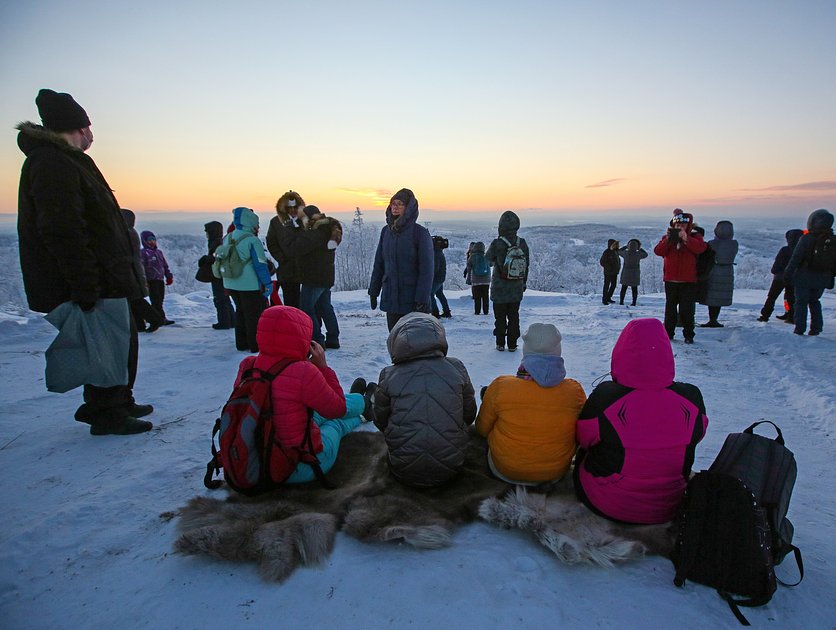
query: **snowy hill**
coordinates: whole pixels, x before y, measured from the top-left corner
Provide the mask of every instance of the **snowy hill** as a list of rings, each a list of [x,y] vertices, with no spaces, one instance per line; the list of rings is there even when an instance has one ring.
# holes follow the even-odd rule
[[[367,545],[341,534],[325,566],[299,569],[283,585],[262,582],[253,565],[235,565],[172,553],[176,524],[162,515],[207,492],[202,484],[212,424],[229,392],[242,353],[235,352],[231,331],[215,331],[211,296],[203,289],[184,295],[168,295],[165,310],[177,324],[140,337],[140,369],[135,392],[140,402],[155,404],[154,431],[140,436],[92,438],[72,417],[81,393],[49,394],[43,385],[44,352],[55,333],[39,315],[15,308],[0,309],[3,412],[0,416],[0,457],[6,477],[0,495],[0,617],[3,628],[259,628],[263,627],[396,628],[624,627],[665,628],[738,627],[726,604],[709,588],[689,583],[684,589],[674,588],[672,563],[654,556],[609,570],[588,566],[565,566],[526,535],[478,522],[456,531],[452,548],[426,552],[395,544]],[[755,627],[834,628],[836,569],[834,478],[836,474],[836,369],[836,294],[826,292],[824,333],[818,337],[798,337],[781,321],[756,322],[765,291],[737,290],[733,307],[723,308],[724,329],[698,329],[694,347],[674,340],[678,378],[701,387],[710,422],[706,438],[698,448],[694,470],[708,467],[726,435],[762,418],[776,420],[798,461],[799,475],[789,512],[805,561],[806,577],[798,588],[780,587],[769,605],[745,612]],[[529,291],[521,305],[522,328],[536,321],[554,323],[562,332],[567,371],[591,393],[593,381],[609,372],[610,352],[619,332],[631,317],[662,317],[664,296],[641,294],[638,307],[601,306],[599,296]],[[354,291],[334,294],[344,347],[326,354],[346,390],[356,375],[374,380],[387,363],[385,314],[369,311],[365,293]],[[453,319],[445,322],[452,355],[463,360],[477,389],[499,375],[514,372],[522,355],[494,350],[491,317],[473,316],[468,292],[450,292]],[[788,562],[778,568],[779,575],[792,580],[795,568]],[[697,306],[697,322],[705,321],[705,307]]]

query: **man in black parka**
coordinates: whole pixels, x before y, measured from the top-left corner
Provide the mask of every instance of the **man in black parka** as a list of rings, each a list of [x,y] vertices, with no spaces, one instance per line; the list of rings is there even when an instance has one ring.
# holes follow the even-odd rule
[[[111,189],[94,162],[86,153],[93,141],[89,118],[83,108],[68,94],[42,89],[35,100],[43,125],[26,122],[19,125],[18,145],[26,157],[22,168],[19,191],[18,226],[20,264],[29,308],[45,313],[70,300],[86,312],[92,311],[100,298],[125,298],[129,300],[142,297],[142,284],[136,268],[127,225]],[[84,402],[75,413],[75,420],[89,424],[92,435],[141,433],[152,428],[152,423],[136,418],[152,413],[153,406],[136,404],[132,390],[136,375],[138,347],[136,330],[132,320],[128,364],[129,380],[126,386],[106,387],[84,386]]]

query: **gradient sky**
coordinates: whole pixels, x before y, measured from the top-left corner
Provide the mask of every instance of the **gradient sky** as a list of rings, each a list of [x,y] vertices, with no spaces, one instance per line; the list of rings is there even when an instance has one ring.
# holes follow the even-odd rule
[[[40,120],[33,99],[42,86],[71,93],[88,112],[96,140],[90,152],[124,206],[139,211],[224,211],[240,205],[268,211],[282,192],[292,188],[327,212],[379,207],[400,187],[413,188],[422,207],[445,211],[519,209],[640,212],[676,207],[733,216],[804,214],[818,207],[836,208],[836,3],[832,0],[554,1],[246,1],[25,1],[0,5],[0,119],[5,127],[0,145],[0,213],[16,213],[19,172],[24,157],[16,145],[15,123]]]

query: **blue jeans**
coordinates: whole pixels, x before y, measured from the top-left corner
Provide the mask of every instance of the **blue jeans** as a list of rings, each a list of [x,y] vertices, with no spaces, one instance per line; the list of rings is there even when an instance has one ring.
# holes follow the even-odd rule
[[[431,294],[433,302],[432,307],[434,313],[442,312],[446,314],[450,312],[448,300],[446,298],[443,292],[443,282],[441,283],[433,284],[431,290]],[[439,311],[438,304],[436,301],[436,296],[441,304],[441,311]]]
[[[812,288],[800,285],[795,285],[795,302],[794,317],[795,331],[802,333],[806,331],[808,308],[810,315],[810,331],[817,333],[821,332],[823,328],[823,320],[822,309],[820,299],[824,292],[823,288]]]
[[[314,411],[313,420],[320,429],[323,449],[317,456],[322,472],[327,473],[333,466],[336,460],[342,438],[359,426],[362,422],[361,415],[365,407],[365,401],[362,394],[346,394],[346,413],[341,419],[327,420]],[[312,481],[316,478],[312,467],[304,463],[299,463],[285,483],[304,483]]]
[[[328,341],[338,341],[340,332],[335,312],[331,303],[331,288],[317,287],[302,284],[300,299],[300,309],[310,316],[313,324],[313,341],[323,345],[325,340],[321,330],[322,323],[325,323]]]

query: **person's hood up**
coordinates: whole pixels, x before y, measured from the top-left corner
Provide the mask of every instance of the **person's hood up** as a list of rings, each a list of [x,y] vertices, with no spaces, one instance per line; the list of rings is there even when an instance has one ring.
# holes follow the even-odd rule
[[[140,235],[142,246],[149,249],[149,241],[153,240],[155,241],[157,240],[155,235],[151,230],[143,230]],[[155,250],[156,246],[153,247]]]
[[[807,221],[807,228],[809,232],[819,232],[831,229],[834,223],[834,215],[825,209],[818,209],[810,214]]]
[[[480,253],[484,254],[485,252],[485,246],[484,242],[479,241],[481,242],[475,242],[471,247],[471,253]]]
[[[80,149],[68,143],[64,137],[57,133],[31,122],[22,122],[16,126],[20,133],[18,134],[17,141],[18,146],[23,153],[28,156],[32,151],[40,146],[51,145],[68,152],[83,153]]]
[[[313,327],[311,318],[301,310],[286,306],[274,306],[264,310],[258,321],[256,337],[259,349],[259,356],[266,355],[278,358],[287,357],[297,360],[305,360],[309,354]]]
[[[411,190],[405,188],[398,191],[392,198],[398,197],[405,202],[405,208],[401,216],[396,218],[391,212],[391,200],[386,210],[386,221],[393,231],[397,232],[401,231],[410,224],[416,223],[419,213],[419,209],[417,200]]]
[[[236,229],[250,232],[254,234],[259,225],[259,219],[252,209],[244,207],[238,207],[233,210],[233,223]]]
[[[122,207],[121,212],[126,223],[129,228],[134,228],[136,220],[135,214],[132,210],[123,208]]]
[[[671,385],[675,376],[675,363],[670,341],[663,325],[657,318],[641,318],[632,320],[626,325],[613,348],[611,362],[611,376],[614,381],[625,386],[637,389],[660,389]]]
[[[627,249],[632,252],[637,251],[641,248],[641,242],[637,239],[630,239],[627,244]]]
[[[291,190],[282,195],[278,200],[276,204],[276,212],[282,223],[286,221],[290,218],[296,217],[298,208],[304,208],[306,205],[300,194]],[[291,200],[295,200],[296,204],[291,210],[288,205]]]
[[[394,364],[422,358],[442,357],[447,356],[448,346],[444,329],[437,319],[429,314],[414,312],[405,316],[398,321],[391,331],[387,340],[387,348]]]
[[[204,227],[208,239],[218,239],[223,238],[224,232],[223,223],[216,221],[210,221],[205,224]]]
[[[539,354],[531,354],[524,357],[521,362],[521,365],[537,384],[543,387],[552,387],[558,385],[566,376],[566,371],[563,356]]]
[[[509,239],[515,237],[520,227],[520,218],[512,211],[505,211],[501,216],[498,223],[498,232],[499,236],[503,236]]]
[[[615,239],[608,239],[607,244],[607,249],[611,249],[613,244],[617,243],[617,240]]]
[[[717,223],[714,229],[714,234],[717,239],[724,240],[728,240],[733,239],[734,235],[734,230],[733,225],[730,221],[722,220]]]
[[[791,229],[786,232],[785,235],[786,240],[789,247],[794,249],[801,237],[803,236],[804,232],[802,229]]]

